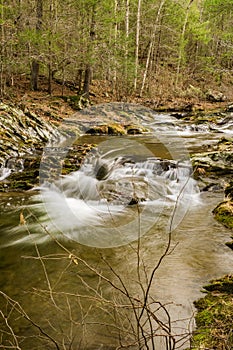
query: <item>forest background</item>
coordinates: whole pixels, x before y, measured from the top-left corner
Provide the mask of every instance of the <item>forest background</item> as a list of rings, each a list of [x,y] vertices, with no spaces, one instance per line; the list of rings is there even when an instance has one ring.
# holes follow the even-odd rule
[[[0,60],[0,96],[5,96],[10,93],[12,87],[26,83],[28,89],[37,90],[41,89],[40,80],[43,76],[43,86],[49,94],[53,94],[53,82],[59,83],[63,87],[68,83],[76,89],[77,94],[89,96],[92,84],[98,85],[97,89],[103,89],[116,100],[126,100],[143,97],[156,100],[158,104],[164,99],[184,97],[205,98],[212,89],[219,91],[231,99],[233,95],[232,59],[233,49],[233,0],[65,0],[4,0],[0,6],[0,33],[1,37]]]

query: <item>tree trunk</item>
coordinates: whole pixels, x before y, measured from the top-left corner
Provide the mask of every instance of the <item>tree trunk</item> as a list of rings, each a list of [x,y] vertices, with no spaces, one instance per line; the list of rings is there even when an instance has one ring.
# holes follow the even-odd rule
[[[130,0],[126,0],[125,7],[125,32],[126,36],[125,51],[125,61],[124,65],[125,69],[124,70],[126,83],[127,85],[128,79],[128,56],[129,52],[128,48],[129,32],[129,26],[130,8]]]
[[[78,89],[78,93],[80,93],[82,89],[82,81],[83,71],[82,69],[78,69],[78,70],[75,81],[75,85],[76,85]]]
[[[33,60],[31,66],[31,88],[33,91],[37,91],[38,89],[38,85],[39,69],[39,62],[37,60]]]
[[[4,65],[3,61],[5,56],[5,38],[4,21],[4,7],[2,7],[1,12],[1,23],[2,21],[1,30],[1,41],[0,48],[1,46],[0,61],[0,96],[3,96],[5,92],[5,87],[4,70]]]
[[[39,71],[39,67],[40,65],[38,60],[37,59],[33,59],[31,66],[31,89],[36,91],[37,89],[38,91],[38,85]],[[38,33],[42,30],[42,26],[43,10],[43,0],[37,0],[36,7],[36,15],[37,17],[36,30]]]
[[[88,49],[89,55],[88,60],[91,61],[93,47],[92,47],[94,39],[95,39],[95,27],[96,23],[95,22],[96,10],[95,5],[93,5],[92,10],[92,15],[90,28],[89,35],[90,40],[89,41],[89,45]],[[90,87],[92,76],[92,68],[91,63],[89,62],[86,66],[85,71],[84,78],[83,93],[86,98],[89,98]]]
[[[149,47],[147,57],[145,71],[144,71],[142,84],[140,92],[140,95],[141,97],[144,89],[147,76],[150,62],[152,50],[153,48],[155,37],[161,13],[161,12],[166,0],[161,0],[161,1],[157,14],[154,25],[153,30],[152,36],[151,38]]]
[[[190,0],[190,1],[186,9],[186,12],[184,22],[183,24],[182,31],[180,39],[179,51],[177,67],[176,74],[175,86],[177,87],[179,80],[180,71],[181,67],[182,61],[184,58],[184,41],[186,29],[188,21],[189,13],[190,8],[193,1],[194,0]]]
[[[136,34],[135,51],[135,70],[134,87],[135,91],[137,87],[138,72],[138,68],[139,54],[139,48],[140,30],[140,25],[141,7],[141,0],[138,0],[137,16],[136,29]]]
[[[51,96],[52,92],[52,85],[53,75],[51,61],[48,65],[48,92]]]
[[[92,72],[91,65],[89,64],[86,66],[84,78],[83,93],[84,97],[88,99],[89,98],[90,88]]]

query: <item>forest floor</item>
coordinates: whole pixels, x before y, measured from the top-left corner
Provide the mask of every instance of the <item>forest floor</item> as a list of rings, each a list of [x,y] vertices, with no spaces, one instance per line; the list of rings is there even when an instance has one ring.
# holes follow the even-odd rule
[[[13,104],[23,110],[28,109],[32,112],[45,119],[55,123],[60,121],[64,118],[69,117],[75,113],[80,107],[79,98],[76,87],[69,83],[63,86],[55,81],[52,85],[52,93],[50,96],[47,91],[47,79],[40,77],[38,91],[31,91],[30,86],[30,80],[25,77],[21,77],[14,80],[13,85],[7,88],[5,97],[1,101]],[[135,95],[119,97],[112,90],[110,84],[104,81],[93,81],[90,90],[90,96],[89,100],[91,105],[115,102],[124,102],[135,103],[159,111],[179,112],[188,111],[186,112],[201,113],[222,110],[232,101],[228,98],[224,102],[210,101],[204,97],[197,97],[195,93],[191,94],[171,96],[171,93],[165,91],[161,96],[140,97]]]

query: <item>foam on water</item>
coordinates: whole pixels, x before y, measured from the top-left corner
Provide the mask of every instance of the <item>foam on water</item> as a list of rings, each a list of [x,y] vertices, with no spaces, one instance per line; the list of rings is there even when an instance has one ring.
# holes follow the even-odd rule
[[[38,244],[53,239],[65,239],[74,240],[86,245],[98,247],[110,247],[123,245],[138,239],[138,235],[142,236],[154,225],[163,226],[165,232],[176,227],[182,220],[189,206],[194,205],[199,193],[198,186],[191,176],[192,170],[189,162],[183,162],[167,161],[153,157],[140,161],[136,161],[122,157],[104,159],[92,154],[83,164],[80,170],[61,177],[52,183],[44,183],[40,190],[40,194],[34,197],[34,202],[26,208],[33,215],[29,215],[27,231],[31,234],[15,239],[13,243],[32,242],[34,238]],[[38,218],[37,224],[31,220],[29,216]],[[19,226],[16,230],[18,232],[24,228]],[[102,173],[102,179],[95,178]]]

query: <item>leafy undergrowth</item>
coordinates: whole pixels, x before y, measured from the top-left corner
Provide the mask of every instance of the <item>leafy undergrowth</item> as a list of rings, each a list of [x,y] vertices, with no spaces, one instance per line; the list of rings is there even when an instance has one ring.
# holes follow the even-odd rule
[[[193,336],[191,348],[197,350],[205,350],[209,349],[222,350],[228,350],[233,349],[233,326],[232,328],[233,320],[233,275],[227,275],[222,278],[212,281],[211,284],[205,287],[207,295],[194,303],[197,309],[196,321],[197,329]]]

